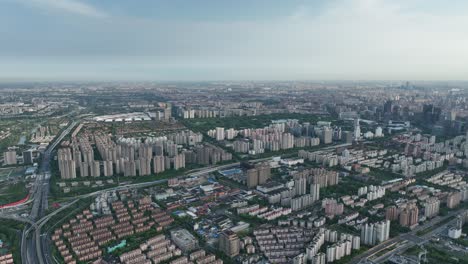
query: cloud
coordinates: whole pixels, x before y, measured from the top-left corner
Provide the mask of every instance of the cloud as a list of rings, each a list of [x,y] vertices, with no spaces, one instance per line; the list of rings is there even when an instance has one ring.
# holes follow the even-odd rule
[[[90,17],[100,18],[104,18],[108,16],[105,12],[103,12],[88,4],[75,0],[20,0],[19,2],[23,4],[40,8],[45,10],[60,11],[68,13]]]
[[[0,56],[10,56],[13,63],[21,57],[25,60],[14,69],[3,58],[4,69],[0,69],[0,75],[34,72],[48,74],[62,72],[62,76],[75,76],[80,73],[85,77],[94,74],[119,78],[148,76],[163,79],[366,79],[466,79],[466,63],[468,59],[468,37],[466,30],[468,23],[468,5],[450,6],[443,12],[428,5],[430,1],[414,0],[335,0],[318,10],[313,6],[305,5],[297,6],[297,10],[283,16],[269,17],[255,20],[187,21],[175,14],[173,18],[164,20],[156,17],[124,16],[113,15],[111,23],[103,23],[91,19],[70,24],[65,28],[59,23],[47,24],[46,31],[38,25],[41,21],[33,25],[27,24],[27,28],[9,27],[2,36],[11,41],[0,43]],[[58,2],[51,0],[21,0],[31,2]],[[47,63],[49,68],[38,66]],[[20,65],[27,65],[22,72]],[[54,6],[53,10],[64,10]],[[29,63],[36,58],[37,63]]]

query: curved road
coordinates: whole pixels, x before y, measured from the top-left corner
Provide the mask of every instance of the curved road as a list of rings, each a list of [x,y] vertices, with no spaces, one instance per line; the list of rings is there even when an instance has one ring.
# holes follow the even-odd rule
[[[30,201],[33,203],[29,218],[20,218],[12,216],[6,216],[0,214],[0,218],[11,217],[16,220],[25,222],[31,226],[23,231],[21,246],[22,263],[29,264],[48,264],[52,263],[50,253],[50,246],[47,240],[48,236],[47,232],[41,235],[41,229],[53,216],[73,205],[81,199],[96,196],[104,192],[127,189],[142,188],[167,182],[168,179],[164,179],[147,182],[124,185],[105,189],[74,197],[67,204],[47,215],[43,215],[48,206],[48,200],[50,176],[50,166],[49,162],[55,148],[71,130],[79,123],[74,120],[52,143],[43,154],[40,170],[31,193]],[[200,169],[196,169],[188,172],[180,177],[198,176],[219,170],[241,165],[238,161],[234,163],[217,166],[212,166]],[[266,158],[251,160],[251,162],[257,162],[271,159],[271,157]],[[327,147],[334,148],[349,145],[347,144]]]

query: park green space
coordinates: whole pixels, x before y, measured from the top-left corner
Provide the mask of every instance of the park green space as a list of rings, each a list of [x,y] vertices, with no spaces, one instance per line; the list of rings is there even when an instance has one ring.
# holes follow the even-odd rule
[[[217,127],[232,128],[236,129],[257,128],[262,128],[266,126],[270,125],[272,120],[287,119],[297,119],[301,122],[309,122],[314,125],[318,121],[332,121],[332,118],[328,116],[321,116],[305,114],[291,113],[277,113],[279,114],[274,114],[251,116],[240,116],[220,118],[206,118],[186,119],[182,120],[182,123],[194,131],[199,132],[205,132],[209,130]]]
[[[13,256],[14,263],[21,263],[21,250],[20,246],[21,240],[21,232],[24,226],[22,223],[16,221],[10,220],[5,220],[1,219],[0,222],[0,238],[4,243],[4,247],[0,249],[0,253],[6,253],[10,252]]]
[[[15,202],[24,198],[28,195],[28,190],[24,182],[19,181],[15,183],[6,182],[0,183],[0,205],[6,204],[10,203]]]

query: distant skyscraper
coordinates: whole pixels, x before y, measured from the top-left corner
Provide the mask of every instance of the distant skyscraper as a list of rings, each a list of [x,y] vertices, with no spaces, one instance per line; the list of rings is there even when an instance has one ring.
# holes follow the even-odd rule
[[[248,189],[249,188],[253,188],[257,186],[258,184],[258,173],[256,169],[254,168],[252,169],[247,170],[246,177],[246,181]]]
[[[172,114],[172,109],[170,105],[167,105],[165,109],[164,110],[164,118],[165,120],[169,120],[171,118]]]
[[[384,136],[382,132],[382,128],[380,127],[381,126],[377,127],[375,131],[375,135],[373,136],[378,137],[382,137]]]
[[[354,132],[348,131],[344,131],[343,134],[342,138],[345,143],[352,143],[354,134],[352,133]]]
[[[455,110],[451,110],[450,113],[450,121],[455,121],[457,116],[457,111]]]
[[[437,122],[440,118],[442,111],[440,107],[435,107],[434,105],[430,104],[428,105],[424,105],[423,108],[423,113],[425,121],[426,122],[431,124]]]
[[[391,100],[387,100],[384,105],[384,113],[391,113],[393,109],[393,102]]]
[[[33,158],[32,151],[25,151],[22,153],[23,157],[23,163],[26,164],[32,164],[33,162]]]
[[[354,120],[354,140],[358,141],[361,137],[361,132],[359,122],[359,118],[358,118]]]
[[[324,127],[322,131],[322,142],[325,144],[330,144],[332,143],[333,135],[333,130],[330,130],[332,129],[328,127]]]

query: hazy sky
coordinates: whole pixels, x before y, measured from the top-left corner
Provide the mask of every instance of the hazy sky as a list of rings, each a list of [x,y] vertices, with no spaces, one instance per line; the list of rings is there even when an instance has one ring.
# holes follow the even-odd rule
[[[429,80],[468,80],[468,1],[462,0],[221,0],[0,0],[0,80],[166,80],[294,80],[344,79],[353,80],[374,79]]]

